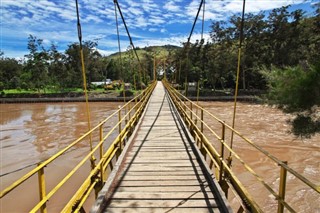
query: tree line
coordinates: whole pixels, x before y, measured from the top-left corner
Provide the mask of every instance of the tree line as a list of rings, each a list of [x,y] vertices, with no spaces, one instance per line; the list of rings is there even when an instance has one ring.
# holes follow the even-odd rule
[[[70,44],[64,53],[59,52],[56,45],[52,44],[50,48],[46,49],[43,44],[43,40],[36,37],[31,34],[28,38],[28,46],[29,54],[25,55],[25,59],[20,61],[2,56],[0,61],[1,65],[0,73],[1,81],[0,89],[21,89],[41,91],[47,89],[52,88],[58,91],[62,91],[68,88],[76,88],[81,87],[81,63],[79,59],[80,54],[79,45],[76,43]],[[105,64],[104,59],[97,50],[97,42],[91,41],[86,41],[83,45],[83,49],[88,80],[90,82],[97,79],[102,79]]]
[[[241,89],[260,89],[264,90],[268,88],[268,84],[265,73],[260,70],[270,70],[274,67],[281,69],[290,66],[301,66],[305,69],[309,69],[319,61],[320,56],[319,3],[315,16],[305,17],[305,12],[301,10],[289,11],[289,6],[274,9],[267,16],[263,11],[257,14],[247,13],[244,20],[244,39],[242,49],[240,84]],[[204,40],[188,44],[184,43],[184,48],[168,48],[169,54],[163,58],[164,62],[162,69],[166,72],[168,78],[182,85],[186,78],[190,82],[201,82],[202,87],[216,89],[234,88],[238,53],[238,44],[241,20],[239,16],[235,15],[226,21],[213,21],[210,27],[210,40],[205,42]],[[28,39],[28,53],[23,62],[0,55],[0,74],[1,82],[0,89],[20,88],[37,90],[50,86],[60,89],[72,87],[81,87],[81,68],[79,47],[78,43],[71,43],[63,54],[57,50],[57,46],[53,44],[47,50],[43,44],[43,40],[31,34]],[[105,78],[117,79],[121,78],[127,82],[134,82],[133,76],[146,82],[153,77],[153,59],[156,55],[150,47],[145,47],[141,59],[141,65],[137,61],[130,46],[120,62],[119,56],[102,57],[97,49],[99,41],[85,41],[83,45],[85,62],[88,82],[99,81]]]
[[[267,89],[267,82],[264,73],[260,70],[272,70],[273,67],[282,68],[290,66],[301,66],[308,69],[319,61],[320,57],[320,36],[319,9],[317,9],[316,15],[312,17],[305,17],[305,12],[301,10],[296,10],[292,12],[288,10],[290,6],[287,6],[272,10],[267,16],[263,11],[257,14],[247,13],[244,20],[244,38],[242,48],[240,86],[243,89]],[[177,70],[181,70],[180,79],[173,75],[170,78],[177,80],[178,83],[183,84],[187,75],[188,81],[201,81],[206,88],[234,88],[239,44],[238,45],[241,19],[238,15],[234,15],[227,21],[216,21],[212,22],[210,34],[211,39],[207,42],[199,40],[191,44],[184,44],[184,48],[176,53],[173,61]]]

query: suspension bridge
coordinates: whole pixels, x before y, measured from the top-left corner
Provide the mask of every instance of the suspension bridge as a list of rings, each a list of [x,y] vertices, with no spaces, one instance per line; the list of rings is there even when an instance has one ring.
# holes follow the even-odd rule
[[[68,192],[71,183],[73,189],[71,195],[67,197],[61,205],[60,212],[192,212],[263,212],[263,207],[250,192],[234,169],[240,167],[246,172],[245,177],[254,179],[268,194],[274,201],[277,212],[296,212],[292,204],[286,200],[287,184],[287,174],[289,174],[305,188],[318,197],[320,192],[320,186],[312,182],[288,166],[286,162],[280,160],[234,129],[235,111],[232,125],[229,125],[180,93],[165,79],[161,82],[152,81],[149,86],[133,99],[123,104],[119,109],[92,128],[90,122],[90,117],[86,86],[85,69],[83,57],[81,28],[77,0],[76,0],[79,37],[84,87],[86,99],[89,131],[46,160],[41,162],[34,168],[10,185],[1,191],[0,198],[4,199],[9,196],[11,192],[22,190],[26,181],[35,181],[38,186],[39,201],[34,204],[30,212],[52,212],[52,200]],[[232,145],[234,137],[238,143],[245,144],[271,162],[279,171],[277,178],[277,184],[271,184],[260,175],[246,162]],[[90,144],[88,151],[72,168],[59,179],[48,183],[46,170],[50,170],[51,166],[69,152],[74,150],[81,144]],[[118,2],[114,0],[115,8],[119,11],[130,39],[130,45],[134,46]],[[80,174],[86,177],[77,185],[73,185],[72,181]],[[216,122],[218,129],[207,124],[208,120]],[[240,63],[241,43],[242,36],[240,36],[238,75]],[[115,125],[110,126],[111,120],[116,117],[118,121]],[[198,16],[204,1],[201,1],[197,15]],[[197,17],[188,39],[189,43]],[[237,88],[236,86],[235,104],[234,111],[236,108]],[[230,197],[237,201],[230,203]]]
[[[200,153],[196,151],[194,142],[190,134],[182,123],[181,119],[165,91],[161,83],[158,83],[151,97],[144,116],[139,126],[139,130],[123,156],[122,161],[112,183],[107,184],[100,194],[97,203],[94,208],[93,212],[103,211],[108,212],[124,212],[132,210],[139,212],[168,212],[173,210],[183,212],[194,211],[193,207],[198,212],[207,212],[219,210],[221,212],[229,212],[226,200],[218,184],[209,168],[205,164]]]

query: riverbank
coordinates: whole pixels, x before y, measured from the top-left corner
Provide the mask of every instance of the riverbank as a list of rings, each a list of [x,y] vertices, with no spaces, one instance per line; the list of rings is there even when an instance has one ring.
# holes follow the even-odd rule
[[[0,99],[0,104],[11,103],[48,103],[71,102],[86,102],[83,92],[73,92],[51,93],[21,93],[1,94]],[[234,101],[234,96],[233,91],[229,90],[222,91],[218,90],[213,91],[208,89],[201,89],[199,98],[197,98],[197,91],[191,89],[188,93],[188,98],[193,101]],[[121,91],[111,90],[105,91],[88,91],[88,98],[89,102],[120,102],[124,101]],[[237,100],[245,102],[255,102],[253,103],[261,102],[261,97],[264,93],[263,91],[253,90],[239,90],[238,96]],[[129,91],[126,91],[126,102],[134,98],[133,92]],[[180,92],[185,93],[181,89]]]
[[[70,102],[86,102],[85,97],[40,97],[36,98],[32,97],[34,98],[0,98],[0,103],[2,104],[17,103],[49,103]],[[116,96],[112,97],[111,96],[109,97],[90,97],[88,98],[89,102],[120,102],[125,101],[123,97]],[[231,96],[213,96],[209,97],[207,96],[205,97],[199,97],[198,100],[201,101],[233,101],[235,97]],[[260,98],[257,96],[238,96],[237,100],[239,101],[248,102],[259,102]],[[189,99],[193,101],[197,101],[197,97],[191,96],[193,97],[188,97]],[[125,100],[128,101],[132,100],[135,97],[131,96],[130,97],[126,97]]]
[[[1,104],[8,103],[48,103],[71,102],[84,102],[86,101],[85,97],[82,92],[70,92],[68,93],[60,93],[38,94],[8,94],[3,97],[0,97],[0,102]],[[107,92],[89,92],[88,95],[88,100],[91,102],[120,102],[124,100],[123,96],[119,95],[119,92],[113,91],[109,91]],[[131,95],[128,95],[125,100],[128,101],[134,98],[134,97],[131,92]]]
[[[53,98],[49,98],[43,97],[45,98],[0,98],[0,102],[1,104],[14,103],[50,103],[69,102],[84,102],[86,101],[84,97],[69,97]],[[124,99],[123,97],[102,97],[98,98],[92,97],[90,97],[88,98],[89,102],[120,102],[124,101]],[[132,99],[134,97],[126,97],[126,99],[125,100],[128,101]]]

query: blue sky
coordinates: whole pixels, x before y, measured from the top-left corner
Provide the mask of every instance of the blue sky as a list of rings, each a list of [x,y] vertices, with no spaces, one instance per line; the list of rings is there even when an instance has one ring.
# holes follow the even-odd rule
[[[57,44],[59,51],[64,51],[67,47],[67,45],[78,41],[77,35],[75,1],[73,0],[0,0],[1,11],[0,48],[4,53],[6,57],[22,57],[28,53],[27,46],[27,38],[31,34],[43,40],[45,47],[49,47],[51,43]],[[167,44],[178,45],[186,41],[199,6],[200,0],[118,0],[126,21],[135,46],[141,47]],[[107,55],[117,51],[117,41],[113,0],[78,0],[83,34],[83,40],[88,40],[99,39],[98,44],[98,49],[102,55]],[[241,12],[242,8],[242,0],[206,0],[205,25],[205,39],[209,39],[209,27],[212,21],[225,20],[232,15]],[[311,12],[311,5],[315,3],[315,0],[247,0],[246,7],[246,12],[253,12],[266,11],[286,5],[291,4],[293,9],[303,9]],[[124,28],[119,18],[121,39],[121,47],[123,51],[130,45]],[[201,24],[201,20],[199,20],[196,26],[194,34],[191,39],[194,41],[200,38]]]

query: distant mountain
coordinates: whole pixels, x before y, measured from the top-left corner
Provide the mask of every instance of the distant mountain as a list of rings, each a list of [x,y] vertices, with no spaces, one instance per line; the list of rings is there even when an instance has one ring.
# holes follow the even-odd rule
[[[165,57],[169,55],[169,52],[173,52],[172,53],[180,49],[181,49],[181,47],[172,45],[166,45],[162,46],[150,46],[142,48],[138,47],[136,47],[136,50],[138,55],[140,59],[142,59],[147,55],[159,57]],[[132,50],[128,50],[124,52],[121,52],[121,56],[124,58],[131,57],[136,57],[133,51]],[[111,59],[119,57],[120,54],[119,53],[115,53],[108,56],[106,57]]]

